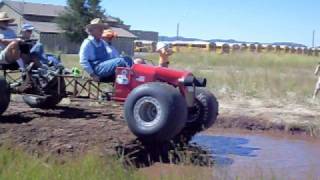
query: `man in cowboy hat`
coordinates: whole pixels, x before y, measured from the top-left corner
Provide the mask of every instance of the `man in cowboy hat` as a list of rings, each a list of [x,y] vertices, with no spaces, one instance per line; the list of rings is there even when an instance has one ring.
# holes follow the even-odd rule
[[[117,67],[123,67],[132,66],[132,59],[127,57],[112,57],[112,55],[108,49],[111,49],[108,43],[102,39],[102,35],[104,30],[109,28],[108,24],[104,23],[100,18],[96,18],[91,21],[89,25],[86,26],[86,32],[88,33],[88,37],[83,42],[80,48],[79,54],[80,58],[80,64],[89,75],[96,81],[100,81],[101,78],[106,78],[114,75]]]
[[[16,34],[12,29],[9,28],[9,24],[15,21],[14,20],[13,18],[9,18],[6,12],[0,12],[0,62],[12,63],[16,61],[20,58],[19,42],[19,38],[18,40]]]

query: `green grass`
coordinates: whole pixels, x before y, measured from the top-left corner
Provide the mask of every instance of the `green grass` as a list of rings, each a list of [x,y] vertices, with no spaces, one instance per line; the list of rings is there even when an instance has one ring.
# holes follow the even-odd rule
[[[221,55],[213,53],[200,51],[201,52],[192,51],[176,53],[171,57],[171,67],[191,71],[197,76],[206,77],[208,81],[207,86],[210,90],[214,91],[219,98],[247,97],[251,97],[263,99],[275,99],[279,101],[293,103],[310,103],[315,83],[317,78],[313,74],[316,64],[320,61],[320,57],[289,54],[259,53],[242,53]],[[80,67],[78,55],[62,55],[61,57],[64,65],[69,68],[76,67]],[[142,57],[157,63],[158,59],[158,54],[154,53],[143,54]]]
[[[288,54],[276,54],[262,53],[258,54],[250,53],[245,53],[222,55],[206,52],[183,52],[175,53],[171,58],[171,67],[192,71],[195,75],[208,78],[208,85],[206,86],[218,94],[219,98],[228,97],[251,97],[272,99],[276,99],[280,101],[293,102],[309,102],[312,94],[316,79],[313,73],[316,65],[320,60],[319,57]],[[66,67],[79,67],[78,55],[63,55],[62,58]],[[158,54],[145,54],[143,57],[157,63],[158,59]]]
[[[171,58],[171,67],[188,70],[192,71],[195,75],[208,78],[208,86],[211,90],[215,91],[220,98],[225,97],[232,97],[236,96],[241,97],[251,97],[284,100],[282,101],[299,102],[307,102],[310,100],[316,80],[316,78],[313,74],[316,64],[320,61],[319,57],[314,57],[298,55],[284,54],[271,54],[263,53],[259,54],[247,53],[232,54],[226,55],[221,55],[205,52],[186,52],[182,53],[176,53]],[[156,54],[151,54],[144,56],[148,59],[154,60],[156,63],[158,58]]]
[[[64,65],[65,66],[69,68],[76,67],[80,68],[79,60],[79,56],[75,54],[62,54],[61,56],[62,62]]]
[[[142,176],[138,175],[132,170],[128,170],[128,168],[124,168],[120,162],[111,157],[108,158],[96,155],[96,153],[91,153],[80,158],[74,159],[67,159],[64,163],[58,162],[52,158],[37,158],[27,154],[21,150],[1,147],[0,150],[0,179],[21,180],[60,180],[64,179],[85,180],[116,179],[114,180],[127,179],[146,179]]]
[[[179,166],[170,167],[171,164],[165,167],[160,167],[153,170],[147,169],[140,171],[134,167],[124,166],[123,159],[110,156],[101,155],[101,153],[95,152],[89,152],[85,155],[74,158],[68,157],[57,157],[53,156],[43,157],[38,157],[29,154],[20,149],[14,148],[10,145],[0,146],[0,179],[9,180],[79,180],[119,180],[126,179],[131,180],[150,179],[163,179],[167,180],[180,179],[185,179],[190,180],[208,177],[204,179],[211,179],[211,169],[198,166],[183,166],[184,162]],[[157,174],[164,169],[168,173],[164,173]]]

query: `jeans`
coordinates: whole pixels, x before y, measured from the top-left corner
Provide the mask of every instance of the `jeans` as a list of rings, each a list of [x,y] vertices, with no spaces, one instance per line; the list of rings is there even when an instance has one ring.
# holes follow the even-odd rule
[[[95,72],[97,76],[102,77],[107,77],[111,76],[115,74],[115,71],[117,67],[131,67],[133,63],[132,59],[129,57],[118,57],[120,58],[115,58],[104,61],[95,65],[93,65],[94,72]]]
[[[31,55],[36,57],[42,64],[48,64],[48,59],[45,57],[43,44],[42,44],[38,42],[32,47],[32,50],[31,48],[30,53]]]

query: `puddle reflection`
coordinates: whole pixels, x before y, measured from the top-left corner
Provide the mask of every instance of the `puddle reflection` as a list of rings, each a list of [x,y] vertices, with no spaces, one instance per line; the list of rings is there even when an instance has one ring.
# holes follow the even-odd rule
[[[196,135],[191,142],[201,146],[205,148],[212,153],[215,164],[215,165],[224,166],[233,164],[234,160],[233,161],[232,156],[257,157],[257,151],[261,149],[260,148],[248,146],[249,140],[244,138],[221,136],[220,136]]]

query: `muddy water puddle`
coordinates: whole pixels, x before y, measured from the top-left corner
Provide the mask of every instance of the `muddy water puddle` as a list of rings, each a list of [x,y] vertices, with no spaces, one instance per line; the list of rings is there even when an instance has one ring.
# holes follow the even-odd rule
[[[278,133],[272,133],[225,130],[213,130],[206,134],[202,134],[195,136],[192,142],[206,149],[211,153],[214,160],[213,176],[219,179],[233,179],[239,176],[241,179],[252,178],[259,178],[267,179],[275,177],[278,179],[320,179],[320,140],[306,136],[286,135]]]

